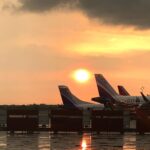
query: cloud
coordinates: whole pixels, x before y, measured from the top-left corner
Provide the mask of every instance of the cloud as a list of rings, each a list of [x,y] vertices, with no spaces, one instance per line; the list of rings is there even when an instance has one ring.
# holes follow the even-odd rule
[[[102,0],[93,0],[95,1],[89,0],[80,0],[80,2],[79,7],[89,16],[101,20],[105,23],[120,25],[131,25],[136,26],[140,28],[149,28],[150,24],[149,18],[150,8],[150,1],[144,0]]]
[[[70,1],[66,0],[21,0],[19,1],[21,4],[21,9],[24,10],[36,12],[43,12],[48,11],[52,9],[60,6],[61,7],[67,6],[67,4],[72,2],[74,0],[68,0]]]
[[[73,7],[74,6],[84,12],[85,14],[91,18],[95,18],[101,22],[109,24],[118,25],[133,26],[137,28],[141,28],[145,29],[150,27],[150,21],[149,17],[150,11],[150,1],[146,0],[20,0],[18,1],[22,4],[20,9],[29,11],[34,12],[43,12],[48,11],[55,8],[59,6],[61,7],[68,6],[69,3],[71,7],[74,3]]]

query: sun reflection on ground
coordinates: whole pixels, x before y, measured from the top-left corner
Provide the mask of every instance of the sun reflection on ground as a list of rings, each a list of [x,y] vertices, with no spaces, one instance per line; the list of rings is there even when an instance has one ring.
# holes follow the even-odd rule
[[[81,148],[82,146],[82,150],[86,150],[87,146],[86,140],[83,140],[82,143]]]
[[[91,134],[83,134],[81,146],[82,150],[91,150]]]

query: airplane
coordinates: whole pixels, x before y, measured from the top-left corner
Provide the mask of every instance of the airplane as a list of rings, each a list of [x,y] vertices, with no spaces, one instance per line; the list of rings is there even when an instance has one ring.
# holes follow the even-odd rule
[[[71,92],[68,87],[64,85],[59,85],[61,86],[58,86],[60,92],[61,98],[65,108],[77,109],[81,110],[90,109],[99,110],[103,110],[104,108],[105,107],[101,104],[102,105],[98,104],[95,104],[87,102],[81,100],[71,93]]]
[[[120,95],[125,96],[130,96],[130,95],[126,89],[125,90],[124,86],[120,85],[118,85],[118,90]]]
[[[143,92],[140,92],[145,102],[146,103],[144,103],[140,106],[139,107],[140,109],[144,109],[144,110],[148,109],[149,111],[150,105],[150,100],[145,96]]]
[[[131,107],[133,106],[140,105],[144,103],[145,103],[145,102],[142,96],[123,96],[118,94],[108,82],[104,77],[102,74],[95,74],[95,77],[98,89],[99,95],[101,97],[98,97],[92,98],[92,101],[97,101],[95,102],[103,103],[104,101],[108,103],[111,101],[112,103],[116,103],[120,105],[130,105]],[[150,96],[147,96],[147,99],[150,99]]]
[[[146,103],[150,102],[150,100],[145,96],[143,92],[140,92],[143,98],[143,99],[145,102]]]

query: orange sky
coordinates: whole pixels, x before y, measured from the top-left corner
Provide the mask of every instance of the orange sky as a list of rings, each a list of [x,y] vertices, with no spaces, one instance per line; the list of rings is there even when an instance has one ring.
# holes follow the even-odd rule
[[[90,101],[90,98],[98,95],[95,82],[94,77],[89,80],[89,82],[82,84],[77,82],[69,76],[75,70],[79,68],[87,68],[92,74],[97,73],[103,74],[112,84],[116,88],[119,83],[125,86],[132,95],[139,95],[140,89],[143,85],[145,88],[145,93],[150,94],[150,73],[149,69],[150,63],[150,29],[138,29],[133,26],[114,25],[108,24],[96,19],[91,19],[81,11],[77,9],[72,10],[68,9],[56,9],[41,13],[27,11],[17,12],[9,8],[4,7],[9,0],[7,0],[0,3],[1,7],[0,14],[0,70],[0,104],[29,104],[35,103],[60,104],[61,101],[58,89],[58,85],[62,84],[68,85],[74,94],[83,100]]]

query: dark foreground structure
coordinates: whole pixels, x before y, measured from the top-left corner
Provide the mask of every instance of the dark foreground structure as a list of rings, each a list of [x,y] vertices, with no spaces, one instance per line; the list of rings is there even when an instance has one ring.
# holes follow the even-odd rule
[[[78,110],[66,110],[60,109],[62,110],[55,110],[51,112],[51,130],[55,132],[62,131],[68,131],[87,132],[95,132],[93,131],[100,132],[123,132],[123,112],[119,111],[103,111],[105,110],[98,111],[94,111],[86,110],[82,111]]]
[[[50,119],[51,121],[51,131],[55,132],[55,133],[63,131],[64,132],[76,131],[77,132],[95,132],[99,133],[106,132],[114,132],[123,134],[125,132],[136,132],[142,134],[149,132],[150,132],[150,111],[139,109],[122,111],[112,110],[86,110],[82,111],[80,110],[76,110],[58,109],[60,110],[55,110],[51,111]]]
[[[85,132],[98,132],[96,133],[111,132],[119,133],[123,134],[125,132],[136,132],[142,134],[149,132],[150,134],[150,111],[148,110],[138,109],[121,111],[117,110],[89,110],[91,109],[83,110],[69,109],[61,108],[51,109],[44,111],[46,110],[32,109],[34,108],[30,109],[24,107],[24,108],[11,109],[7,109],[6,112],[6,125],[1,126],[0,130],[3,131],[7,131],[12,133],[20,131],[23,132],[28,133],[32,133],[35,131],[48,131],[56,133],[61,132],[76,132],[80,133]]]
[[[78,110],[73,110],[61,109],[59,110],[52,110],[51,113],[50,117],[51,123],[51,130],[55,132],[55,133],[59,131],[72,132],[76,131],[78,132],[82,132],[83,129],[82,122],[83,124],[82,111]]]
[[[118,132],[123,133],[124,129],[124,125],[123,112],[121,111],[92,111],[92,131],[101,132]]]
[[[7,112],[7,130],[11,132],[18,131],[22,131],[33,132],[33,131],[38,129],[39,119],[38,114],[39,116],[38,110],[36,109],[8,109]]]

